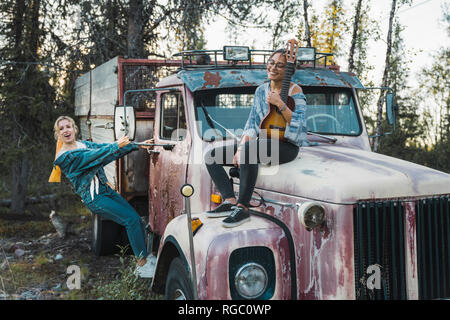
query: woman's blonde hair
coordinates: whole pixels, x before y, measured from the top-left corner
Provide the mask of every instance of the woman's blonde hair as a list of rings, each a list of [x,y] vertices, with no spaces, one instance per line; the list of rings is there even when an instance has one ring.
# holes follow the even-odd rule
[[[79,131],[78,127],[75,122],[71,117],[67,116],[61,116],[59,117],[58,117],[54,124],[54,134],[55,140],[58,140],[59,131],[59,127],[58,125],[60,121],[64,120],[68,120],[72,125],[75,131],[75,136],[77,136]]]

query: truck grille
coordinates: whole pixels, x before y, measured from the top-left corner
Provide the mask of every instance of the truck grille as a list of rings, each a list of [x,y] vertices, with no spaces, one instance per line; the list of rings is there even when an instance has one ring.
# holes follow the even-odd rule
[[[393,200],[389,201],[359,201],[354,210],[354,243],[355,279],[356,299],[385,300],[406,299],[405,250],[405,239],[404,206],[400,200]],[[419,299],[450,298],[450,196],[439,197],[417,200],[415,204],[416,222],[416,237]],[[379,285],[374,287],[377,269],[381,275]]]
[[[354,223],[355,277],[356,298],[362,300],[379,300],[406,299],[405,257],[404,238],[404,223],[403,206],[400,201],[387,201],[373,202],[366,201],[359,202],[354,210]],[[377,284],[377,277],[380,279]]]
[[[450,298],[450,221],[449,196],[444,197],[427,199],[417,201],[416,205],[417,237],[417,249],[418,253],[417,258],[419,282],[419,298],[423,299]]]

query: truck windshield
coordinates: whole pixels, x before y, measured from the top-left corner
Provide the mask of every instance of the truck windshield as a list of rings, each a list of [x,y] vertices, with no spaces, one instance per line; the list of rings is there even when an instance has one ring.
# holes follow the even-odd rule
[[[203,139],[207,140],[216,139],[220,139],[224,137],[231,137],[230,132],[239,137],[243,131],[253,103],[254,93],[257,87],[245,87],[243,88],[228,88],[213,90],[208,90],[200,91],[195,93],[195,110],[199,131]],[[221,126],[225,127],[228,131],[223,128]],[[212,120],[208,119],[208,115]]]
[[[304,87],[303,89],[307,99],[307,110],[306,115],[307,129],[312,132],[333,135],[358,135],[362,132],[356,109],[355,103],[350,90],[342,88],[314,88]]]
[[[194,98],[196,119],[198,122],[198,129],[203,139],[208,140],[231,138],[231,133],[239,137],[242,133],[252,106],[255,87],[246,87],[242,88],[226,88],[200,91],[196,92]],[[339,88],[318,88],[304,87],[303,89],[307,99],[307,110],[306,114],[307,126],[308,131],[324,134],[335,135],[359,135],[361,131],[361,127],[359,122],[353,97],[350,90]]]

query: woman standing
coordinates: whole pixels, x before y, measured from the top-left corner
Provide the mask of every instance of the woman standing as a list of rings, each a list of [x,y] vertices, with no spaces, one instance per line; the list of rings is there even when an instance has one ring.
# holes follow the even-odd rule
[[[67,116],[59,116],[54,125],[54,134],[58,142],[58,146],[54,163],[55,167],[50,178],[50,182],[59,182],[58,173],[59,169],[63,172],[72,184],[76,192],[81,198],[86,207],[93,213],[109,219],[125,227],[134,254],[137,258],[136,274],[142,277],[149,278],[153,276],[155,264],[154,256],[148,259],[144,232],[140,217],[130,204],[116,192],[109,187],[103,167],[109,163],[124,156],[132,151],[137,150],[139,146],[129,141],[128,137],[123,137],[112,143],[99,144],[88,141],[76,141],[78,129],[73,119]],[[145,143],[151,143],[150,139]]]
[[[220,147],[212,150],[206,154],[205,160],[208,171],[212,179],[225,201],[215,209],[206,213],[209,218],[220,217],[226,217],[221,224],[225,227],[235,227],[251,219],[248,210],[258,174],[258,164],[261,163],[260,151],[265,149],[271,164],[280,164],[292,161],[298,156],[299,148],[306,137],[305,115],[306,111],[306,98],[300,86],[292,82],[290,84],[289,94],[295,102],[295,108],[291,111],[280,97],[287,62],[285,49],[279,49],[270,56],[266,69],[269,81],[259,86],[255,91],[254,102],[247,121],[240,143],[229,146]],[[269,111],[269,104],[275,105],[281,113],[287,124],[283,140],[275,140],[260,138],[260,124]],[[240,175],[239,198],[235,197],[233,186],[224,169],[223,165],[232,165],[240,167]],[[226,158],[230,153],[234,155],[232,163]]]

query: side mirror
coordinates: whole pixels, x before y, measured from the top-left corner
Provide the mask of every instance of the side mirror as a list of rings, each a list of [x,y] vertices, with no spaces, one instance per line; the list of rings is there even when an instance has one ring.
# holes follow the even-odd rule
[[[386,110],[386,115],[387,121],[392,128],[391,132],[386,132],[370,136],[368,137],[371,138],[379,137],[392,134],[396,129],[396,113],[397,107],[395,104],[395,92],[392,88],[388,87],[365,87],[364,90],[385,90],[387,91],[385,96]]]
[[[132,140],[136,139],[135,138],[136,126],[136,122],[135,109],[131,106],[118,106],[115,108],[114,121],[114,128],[115,140],[116,140],[126,135]]]
[[[394,95],[392,92],[388,92],[386,95],[385,100],[386,98],[386,107],[387,119],[390,125],[396,126],[395,125],[396,119],[396,115],[394,107]]]

